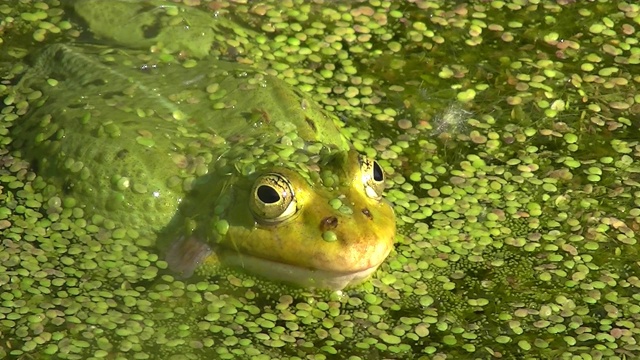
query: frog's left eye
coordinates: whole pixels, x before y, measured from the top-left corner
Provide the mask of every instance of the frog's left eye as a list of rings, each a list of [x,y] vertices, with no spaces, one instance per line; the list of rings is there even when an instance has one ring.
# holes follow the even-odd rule
[[[360,168],[362,176],[362,180],[367,196],[377,200],[381,199],[385,187],[384,182],[384,172],[378,162],[361,155],[359,158]]]
[[[259,177],[255,182],[252,188],[252,196],[250,202],[250,206],[251,210],[258,221],[268,223],[277,223],[286,220],[295,214],[297,206],[293,189],[291,184],[287,178],[280,174],[276,173],[269,173]]]

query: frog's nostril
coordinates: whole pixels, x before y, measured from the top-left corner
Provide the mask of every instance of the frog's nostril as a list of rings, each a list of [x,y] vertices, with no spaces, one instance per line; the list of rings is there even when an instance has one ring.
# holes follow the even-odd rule
[[[326,231],[335,229],[338,225],[338,221],[337,217],[333,216],[331,216],[324,218],[321,222],[320,227],[322,231]]]
[[[368,208],[364,208],[360,211],[370,220],[373,220],[373,216]]]

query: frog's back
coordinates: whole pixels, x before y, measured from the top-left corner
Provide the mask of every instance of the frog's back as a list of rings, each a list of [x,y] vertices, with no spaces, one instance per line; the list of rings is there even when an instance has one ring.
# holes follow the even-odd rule
[[[159,64],[140,53],[89,46],[52,45],[43,51],[23,78],[20,88],[41,91],[40,99],[30,101],[30,110],[13,129],[14,147],[35,163],[40,174],[46,177],[62,192],[74,198],[92,214],[109,214],[109,218],[119,223],[156,231],[161,230],[173,217],[185,195],[199,178],[215,176],[216,163],[231,164],[235,157],[257,144],[277,144],[287,132],[295,132],[304,140],[320,141],[343,150],[348,147],[333,118],[320,111],[305,111],[307,107],[317,106],[279,80],[232,63],[202,60],[190,68],[177,63]]]

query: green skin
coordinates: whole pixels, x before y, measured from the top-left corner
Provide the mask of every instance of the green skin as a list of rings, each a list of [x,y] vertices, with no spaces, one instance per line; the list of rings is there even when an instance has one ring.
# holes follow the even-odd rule
[[[381,197],[384,186],[383,172],[376,162],[356,153],[340,132],[341,122],[287,83],[240,64],[205,58],[192,67],[160,62],[144,50],[111,49],[92,45],[56,45],[49,46],[37,54],[18,87],[24,96],[37,89],[43,96],[29,102],[28,113],[12,128],[13,148],[35,165],[37,171],[50,185],[45,194],[73,199],[89,215],[99,215],[156,242],[172,270],[186,277],[219,261],[280,280],[313,287],[338,289],[361,282],[372,274],[392,250],[395,233],[395,220],[392,207]],[[78,10],[88,4],[108,20],[111,3],[121,17],[122,2],[77,1]],[[183,18],[192,13],[199,19],[202,13],[194,9],[184,10]],[[80,11],[92,29],[101,27]],[[145,16],[138,8],[136,16]],[[52,86],[48,79],[58,80]],[[138,47],[130,42],[123,45]]]

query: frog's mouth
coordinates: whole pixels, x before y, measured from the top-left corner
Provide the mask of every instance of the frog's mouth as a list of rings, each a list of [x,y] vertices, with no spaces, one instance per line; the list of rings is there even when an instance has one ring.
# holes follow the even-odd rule
[[[386,258],[386,255],[381,262],[370,267],[349,272],[339,272],[317,269],[311,269],[264,259],[245,254],[228,252],[221,256],[223,263],[233,267],[241,268],[249,273],[258,274],[267,278],[274,280],[292,283],[302,287],[327,289],[335,291],[344,289],[346,287],[359,284],[371,276],[378,268]]]

